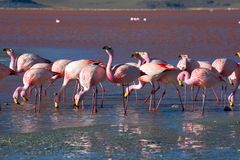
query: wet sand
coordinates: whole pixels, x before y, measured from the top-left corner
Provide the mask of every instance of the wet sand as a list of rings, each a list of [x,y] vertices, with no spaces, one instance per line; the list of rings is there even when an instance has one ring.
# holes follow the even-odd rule
[[[149,91],[149,86],[138,92],[139,103],[135,103],[134,95],[130,97],[128,117],[123,116],[120,96],[121,88],[106,82],[106,100],[103,108],[99,108],[97,115],[90,115],[91,102],[90,93],[86,98],[86,111],[75,112],[71,103],[71,92],[73,88],[73,83],[67,90],[68,99],[66,103],[61,105],[60,110],[55,110],[53,106],[53,96],[60,86],[63,80],[58,80],[43,99],[40,114],[34,113],[33,101],[20,105],[13,105],[11,96],[16,87],[22,83],[21,76],[13,76],[2,80],[0,84],[0,97],[2,108],[0,115],[0,159],[107,159],[194,159],[239,159],[239,124],[240,120],[239,103],[237,99],[233,112],[224,112],[221,104],[216,104],[210,91],[207,97],[205,118],[200,116],[201,101],[197,101],[194,114],[190,111],[191,103],[189,102],[186,108],[186,112],[181,112],[178,99],[173,88],[169,86],[166,97],[157,113],[148,112],[148,104],[144,104],[143,101]],[[60,58],[78,59],[83,58],[100,59],[106,62],[107,56],[101,49],[103,45],[111,45],[115,50],[115,59],[113,63],[134,61],[129,57],[132,52],[141,50],[149,52],[152,56],[166,60],[175,65],[179,53],[187,53],[197,59],[212,60],[217,57],[231,57],[236,59],[233,54],[239,50],[240,37],[239,10],[230,11],[224,10],[219,10],[211,12],[207,10],[197,11],[110,11],[65,11],[43,10],[6,10],[0,9],[0,29],[1,33],[0,48],[11,47],[15,49],[17,53],[32,52],[53,60]],[[0,63],[9,64],[9,60],[2,51]],[[130,21],[130,17],[140,17],[141,21],[135,22]],[[58,17],[61,23],[55,23]],[[147,18],[146,22],[141,19]]]

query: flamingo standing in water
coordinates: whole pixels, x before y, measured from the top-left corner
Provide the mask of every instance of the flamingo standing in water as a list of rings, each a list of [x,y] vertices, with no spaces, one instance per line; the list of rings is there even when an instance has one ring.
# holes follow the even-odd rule
[[[124,97],[125,85],[128,89],[129,84],[136,80],[139,77],[143,74],[139,68],[133,65],[125,63],[126,64],[119,64],[112,67],[113,58],[114,54],[113,53],[113,49],[109,46],[105,46],[102,48],[108,55],[108,62],[106,68],[106,75],[108,80],[113,83],[122,85],[122,98],[123,102],[124,114],[127,115],[127,100],[128,96]]]
[[[211,70],[213,69],[211,64],[209,63],[211,62],[205,61],[197,61],[191,58],[186,54],[180,54],[179,57],[180,59],[177,65],[177,69],[178,67],[180,70],[189,72],[191,74],[192,71],[197,68],[206,68]],[[192,100],[195,100],[196,101],[198,93],[200,88],[198,86],[198,88],[195,98],[194,97],[194,89],[195,88],[191,87],[192,96]],[[213,87],[212,90],[212,91],[215,97],[216,97],[216,101],[218,102],[220,101],[219,98],[216,93]],[[185,96],[185,104],[186,102],[186,94]],[[194,101],[191,102],[194,103]]]
[[[51,63],[51,61],[41,57],[40,56],[28,53],[25,53],[19,56],[16,55],[18,54],[15,54],[14,50],[9,48],[4,48],[3,51],[7,51],[6,52],[10,58],[11,59],[10,63],[9,68],[15,71],[16,72],[24,72],[31,68],[34,64],[39,63]]]
[[[143,59],[142,61],[149,63],[149,62],[157,65],[157,67],[162,67],[161,69],[163,68],[162,73],[156,81],[159,82],[166,84],[165,88],[158,103],[156,109],[155,107],[155,111],[158,110],[158,109],[163,98],[166,92],[167,84],[173,84],[175,87],[179,96],[182,107],[183,112],[184,111],[184,107],[183,107],[179,89],[178,88],[176,85],[177,83],[177,76],[180,72],[180,70],[179,70],[166,62],[166,61],[154,59],[150,59],[148,53],[146,52],[134,52],[136,53],[132,54],[132,57],[134,57],[137,59]],[[152,80],[140,77],[139,80],[139,84],[135,85],[131,85],[129,88],[129,93],[126,89],[126,94],[128,94],[134,89],[138,89],[136,90],[143,88],[146,83],[148,82],[152,83],[153,79]],[[145,103],[152,95],[154,93],[159,89],[160,89],[160,85],[156,90],[152,91],[151,90],[151,94],[145,101]],[[151,100],[150,103],[150,111],[152,110],[151,107]],[[149,70],[154,70],[152,69],[154,68],[149,68]],[[163,64],[161,63],[165,63],[165,65]],[[153,69],[155,70],[158,68]],[[160,64],[162,65],[159,65]],[[146,71],[145,72],[146,74]]]
[[[13,94],[13,97],[14,103],[19,104],[18,100],[19,94],[20,92],[20,96],[24,99],[22,100],[26,101],[26,92],[30,87],[34,87],[38,90],[37,91],[35,99],[35,113],[37,110],[37,105],[38,107],[38,112],[40,112],[40,104],[41,100],[42,84],[51,79],[51,78],[56,74],[48,70],[39,68],[32,68],[34,69],[30,69],[24,73],[23,78],[23,85],[25,86],[21,86],[17,87]],[[37,99],[38,96],[38,101]]]
[[[76,81],[76,85],[74,90],[78,92],[79,92],[79,75],[82,69],[86,66],[94,62],[97,62],[94,60],[76,60],[78,61],[73,61],[67,64],[65,68],[64,77],[63,83],[61,87],[57,93],[54,99],[54,104],[55,108],[58,108],[61,97],[62,94],[67,85],[68,85],[69,81],[74,80]],[[74,102],[74,97],[75,93],[73,95],[73,100]],[[74,103],[75,105],[75,102]]]
[[[233,91],[230,94],[228,98],[230,109],[233,110],[232,108],[234,105],[235,95],[238,88],[240,84],[240,63],[238,63],[237,67],[233,73],[229,76],[228,77],[230,84],[231,85],[235,86],[234,87]],[[237,52],[235,55],[239,57],[240,57],[240,52]]]
[[[99,62],[95,62],[97,63],[93,63],[86,66],[82,69],[79,75],[79,82],[82,87],[82,88],[79,93],[76,94],[75,99],[75,103],[77,107],[81,101],[84,97],[87,92],[93,87],[95,87],[95,91],[93,91],[92,100],[92,113],[96,113],[97,111],[97,85],[102,82],[105,81],[106,77],[106,75],[105,66],[100,64]]]
[[[219,83],[224,83],[225,85],[225,82],[220,74],[217,73],[211,70],[204,68],[197,68],[192,71],[191,76],[190,75],[187,71],[183,71],[178,75],[177,80],[179,81],[179,85],[182,85],[182,81],[183,82],[188,85],[192,85],[194,86],[201,87],[202,89],[202,115],[204,115],[204,109],[206,94],[206,89],[214,86]]]
[[[227,77],[231,75],[234,71],[238,70],[238,66],[237,62],[234,61],[234,60],[227,58],[218,58],[213,61],[212,66],[215,70],[216,71],[221,75],[224,77]],[[230,110],[228,109],[232,110],[233,103],[232,102],[232,101],[234,97],[232,98],[231,98],[233,94],[233,93],[234,92],[235,95],[235,92],[237,91],[233,92],[235,91],[232,92],[229,98],[230,107],[229,109],[225,108],[225,110]],[[236,90],[237,90],[237,89],[236,85],[234,90]],[[226,91],[226,88],[225,89]]]

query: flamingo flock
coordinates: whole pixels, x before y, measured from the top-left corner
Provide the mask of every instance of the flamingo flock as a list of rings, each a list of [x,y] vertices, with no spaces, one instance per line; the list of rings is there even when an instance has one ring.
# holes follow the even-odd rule
[[[124,115],[127,115],[127,110],[128,98],[133,90],[141,90],[148,82],[151,86],[150,95],[144,100],[145,104],[149,99],[149,111],[157,111],[166,93],[168,84],[173,85],[176,90],[183,112],[185,109],[186,103],[183,104],[180,91],[180,86],[185,86],[185,98],[184,102],[186,102],[186,86],[190,86],[192,91],[192,109],[197,96],[194,98],[193,88],[196,87],[202,90],[202,110],[201,114],[204,115],[205,111],[204,107],[205,103],[207,88],[211,88],[216,98],[217,102],[223,101],[224,106],[226,111],[226,105],[225,98],[229,103],[228,110],[233,110],[234,102],[237,90],[240,83],[240,64],[229,58],[218,58],[211,63],[207,61],[198,61],[191,58],[186,54],[179,54],[180,60],[176,66],[172,65],[161,59],[150,57],[147,52],[136,52],[132,54],[132,58],[136,59],[138,62],[131,62],[113,65],[114,56],[115,52],[111,46],[105,46],[102,48],[108,58],[106,65],[102,60],[82,59],[74,61],[66,59],[59,59],[54,62],[31,53],[25,53],[18,56],[13,49],[5,48],[2,50],[9,56],[10,60],[9,68],[0,63],[0,80],[10,75],[18,75],[23,72],[23,85],[16,88],[13,94],[13,102],[18,105],[20,96],[24,102],[28,102],[28,97],[31,89],[36,89],[35,100],[35,112],[40,112],[40,104],[42,97],[43,84],[48,84],[44,90],[45,97],[48,89],[57,79],[63,78],[63,83],[55,95],[54,100],[54,107],[58,109],[62,100],[62,96],[66,97],[65,90],[70,81],[76,82],[72,97],[73,104],[78,109],[81,104],[84,111],[84,98],[87,92],[92,91],[92,113],[97,113],[98,86],[101,86],[102,96],[101,108],[103,105],[105,89],[102,84],[105,81],[122,86],[122,103]],[[226,99],[227,79],[234,88]],[[164,88],[157,104],[156,103],[156,93],[163,84]],[[220,99],[214,89],[215,86],[222,86],[222,92]],[[235,55],[240,57],[240,51]],[[132,83],[138,80],[138,84]]]

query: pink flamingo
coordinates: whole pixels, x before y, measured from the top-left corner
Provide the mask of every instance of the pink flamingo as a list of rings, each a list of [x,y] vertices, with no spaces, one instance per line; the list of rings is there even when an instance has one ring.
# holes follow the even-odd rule
[[[206,68],[210,70],[212,70],[213,69],[211,64],[209,63],[211,62],[205,61],[197,61],[193,59],[189,58],[190,57],[186,54],[180,54],[179,57],[180,59],[177,65],[177,69],[178,68],[183,71],[186,71],[190,73],[195,69],[198,68]],[[196,100],[197,98],[197,97],[199,90],[199,86],[195,97],[194,99],[194,89],[195,88],[191,87],[192,96],[192,100]],[[213,87],[212,90],[212,91],[215,97],[216,97],[216,101],[219,102],[219,98],[216,93]],[[186,94],[185,96],[185,100],[184,100],[186,104]],[[186,93],[186,87],[185,89],[185,95]],[[193,101],[192,103],[194,103]]]
[[[77,95],[76,93],[75,99],[75,103],[77,107],[81,101],[84,97],[87,92],[93,87],[95,87],[95,91],[93,91],[92,99],[93,105],[92,113],[96,113],[97,111],[97,85],[102,82],[105,81],[106,77],[106,75],[105,66],[101,66],[98,61],[97,63],[93,63],[86,66],[82,69],[79,75],[79,82],[82,87],[82,88]]]
[[[234,89],[230,94],[228,98],[230,109],[233,110],[233,108],[232,108],[234,105],[235,95],[237,90],[240,83],[240,63],[238,63],[237,67],[233,73],[229,76],[228,77],[230,84],[231,85],[235,86],[234,87]],[[240,57],[240,52],[237,52],[235,55],[239,57]]]
[[[37,107],[36,106],[38,106],[38,112],[40,112],[40,108],[39,108],[41,100],[42,84],[51,79],[51,78],[56,74],[48,70],[39,68],[32,68],[34,69],[30,69],[24,73],[23,78],[23,82],[24,86],[20,86],[16,88],[15,92],[13,93],[13,97],[14,103],[19,104],[18,100],[19,94],[20,92],[20,96],[24,99],[22,100],[26,101],[26,92],[30,87],[34,87],[38,90],[37,91],[35,99],[35,113],[37,111]],[[37,101],[37,96],[38,98],[38,104]]]
[[[222,77],[222,76],[215,72],[211,70],[204,68],[197,68],[192,71],[191,76],[190,75],[187,71],[183,71],[178,75],[177,80],[178,80],[180,85],[182,85],[182,81],[183,82],[188,85],[192,85],[194,86],[201,87],[202,89],[202,115],[204,115],[204,109],[206,94],[206,89],[214,86],[219,83],[224,83],[225,85],[225,82]]]
[[[18,54],[15,54],[14,50],[9,48],[4,48],[3,51],[7,51],[6,52],[9,56],[11,60],[10,63],[9,68],[15,71],[16,72],[24,72],[31,68],[34,64],[39,63],[51,63],[51,61],[41,57],[40,56],[28,53],[23,54],[19,56],[16,55]]]
[[[94,60],[76,60],[78,61],[73,61],[67,64],[65,68],[63,84],[62,85],[55,97],[54,100],[54,104],[55,108],[58,108],[62,93],[66,87],[68,85],[69,81],[74,80],[76,81],[75,91],[77,91],[78,93],[79,87],[79,75],[82,69],[86,66],[94,62],[97,62]],[[74,97],[75,93],[73,95],[73,100],[74,102]]]
[[[132,57],[133,57],[141,61],[141,64],[148,63],[163,64],[167,64],[167,62],[163,60],[152,58],[150,58],[148,53],[146,52],[140,52],[138,51],[134,53],[133,52]]]
[[[65,59],[61,59],[54,61],[50,69],[52,72],[57,73],[59,74],[57,74],[53,77],[52,78],[49,84],[44,90],[44,94],[46,97],[46,92],[49,87],[58,79],[64,77],[64,74],[66,66],[71,62],[71,60]]]
[[[149,55],[145,52],[136,52],[131,56],[141,60],[142,59],[144,59],[148,64],[149,62],[157,65],[158,64],[165,63],[165,65],[162,64],[161,67],[164,67],[164,69],[161,75],[157,80],[157,81],[165,84],[165,88],[160,99],[156,108],[155,107],[155,111],[158,110],[158,109],[163,98],[166,92],[167,84],[173,84],[175,87],[179,96],[180,101],[182,106],[182,110],[184,111],[184,107],[183,107],[181,98],[178,87],[176,86],[177,82],[177,76],[180,72],[180,70],[179,70],[166,62],[166,61],[154,59],[155,60],[150,61]],[[139,84],[135,85],[131,85],[129,88],[129,92],[126,90],[125,94],[129,94],[133,89],[138,89],[136,90],[143,88],[146,83],[150,82],[150,83],[152,82],[151,78],[149,77],[147,78],[143,76],[143,79],[141,76],[139,79]],[[151,91],[151,95],[145,100],[145,104],[149,97],[150,98],[153,93],[153,91],[155,95],[155,93],[160,87],[158,86],[157,90]],[[151,110],[151,101],[150,103],[150,112]],[[152,67],[151,71],[153,69]],[[147,72],[145,71],[144,71],[145,73]]]
[[[37,63],[33,65],[33,66],[29,69],[38,68],[49,70],[51,71],[52,64],[50,63]]]
[[[234,60],[227,58],[218,58],[214,60],[212,64],[212,66],[214,69],[216,71],[221,75],[224,77],[228,77],[229,76],[236,70],[238,66],[237,62],[234,61]],[[222,98],[222,93],[221,96]],[[223,89],[223,86],[222,87]]]
[[[102,49],[108,54],[108,61],[106,69],[106,75],[108,80],[113,83],[122,85],[122,98],[123,102],[124,114],[127,115],[127,100],[128,96],[125,97],[124,95],[125,85],[128,89],[129,84],[131,83],[143,74],[139,68],[133,65],[129,64],[119,64],[112,67],[113,56],[114,56],[112,48],[108,46],[104,46]]]
[[[161,76],[164,71],[173,69],[173,66],[168,64],[164,64],[160,63],[162,62],[161,60],[157,61],[159,60],[150,61],[150,63],[149,63],[149,59],[150,59],[146,53],[147,52],[140,52],[140,55],[139,52],[132,54],[132,57],[143,60],[148,59],[146,60],[148,63],[145,63],[140,66],[140,70],[146,74],[138,78],[139,82],[139,84],[135,85],[131,85],[129,89],[131,90],[135,89],[141,89],[146,83],[150,83],[152,87],[151,93],[150,96],[149,111],[152,111],[152,98],[154,102],[154,108],[155,106],[155,86],[154,82]],[[125,95],[126,97],[130,93],[128,90],[126,90]],[[142,57],[143,53],[145,56]]]

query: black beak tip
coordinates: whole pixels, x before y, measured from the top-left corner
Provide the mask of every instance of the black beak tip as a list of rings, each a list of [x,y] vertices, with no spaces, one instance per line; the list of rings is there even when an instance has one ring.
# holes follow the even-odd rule
[[[8,49],[4,48],[3,51],[6,51]]]
[[[109,46],[105,46],[101,49],[108,50],[112,48]]]

